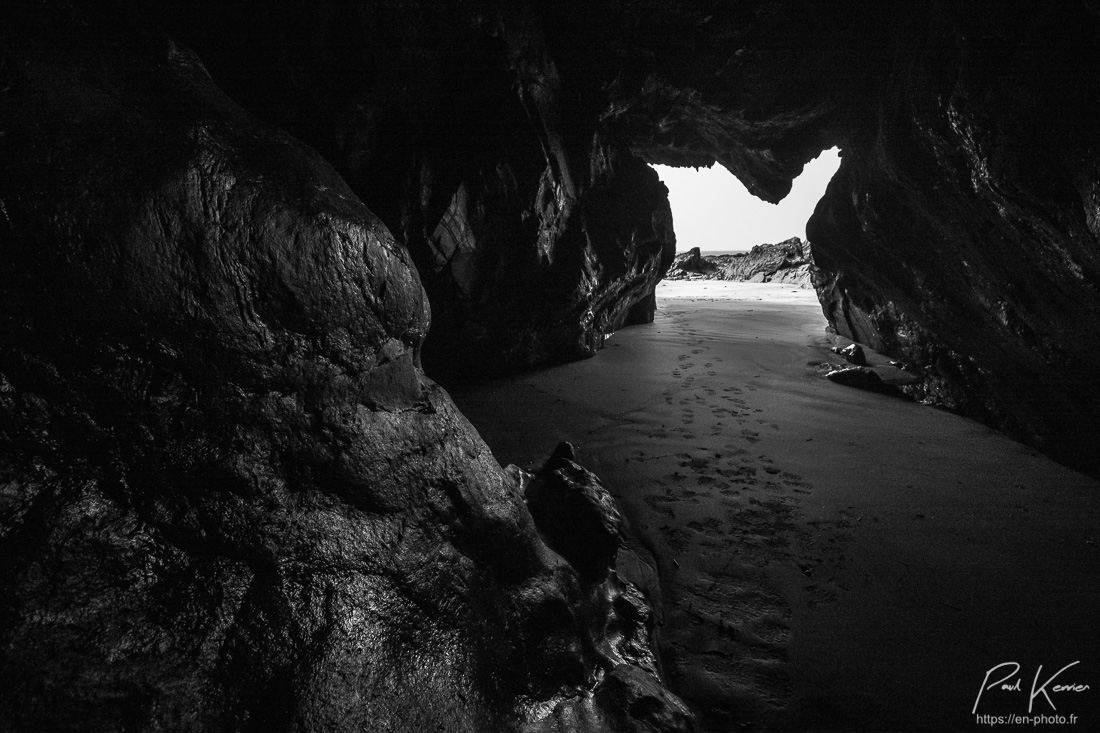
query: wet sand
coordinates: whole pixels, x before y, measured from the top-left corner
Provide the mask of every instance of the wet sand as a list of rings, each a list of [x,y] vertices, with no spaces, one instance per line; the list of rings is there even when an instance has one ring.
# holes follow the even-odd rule
[[[594,359],[485,384],[450,386],[452,396],[502,462],[535,468],[562,439],[578,445],[580,461],[599,475],[618,501],[630,527],[618,571],[643,587],[660,610],[663,672],[673,689],[701,711],[704,730],[964,731],[1001,729],[978,724],[972,711],[987,671],[1002,662],[1020,663],[1021,692],[992,689],[979,701],[977,714],[1028,714],[1028,697],[1040,664],[1043,681],[1076,660],[1054,683],[1088,684],[1088,691],[1052,693],[1053,711],[1040,693],[1030,712],[1079,716],[1070,730],[1100,730],[1100,483],[1061,466],[980,424],[898,398],[842,387],[821,377],[818,363],[841,360],[833,354],[813,292],[782,285],[697,281],[660,284],[656,323],[622,330]]]

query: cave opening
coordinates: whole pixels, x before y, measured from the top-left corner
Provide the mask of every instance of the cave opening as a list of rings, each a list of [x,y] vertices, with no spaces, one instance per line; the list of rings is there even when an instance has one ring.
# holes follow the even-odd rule
[[[781,242],[795,236],[806,240],[806,223],[840,165],[841,149],[834,147],[823,151],[806,165],[801,175],[794,180],[790,193],[777,204],[768,203],[755,196],[728,170],[716,163],[706,168],[678,167],[656,164],[652,166],[668,189],[679,253],[698,247],[703,255],[750,251],[756,245]]]

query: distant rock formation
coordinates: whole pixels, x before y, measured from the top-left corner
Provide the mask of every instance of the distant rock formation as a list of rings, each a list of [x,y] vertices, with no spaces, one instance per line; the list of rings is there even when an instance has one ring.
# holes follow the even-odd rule
[[[708,279],[753,282],[770,282],[794,284],[803,288],[812,288],[813,262],[809,245],[797,237],[778,243],[756,245],[750,252],[718,255],[702,255],[698,247],[677,255],[665,279],[674,280]]]

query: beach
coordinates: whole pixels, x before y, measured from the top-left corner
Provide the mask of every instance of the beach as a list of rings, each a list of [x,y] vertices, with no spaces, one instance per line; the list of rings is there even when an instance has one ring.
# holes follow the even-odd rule
[[[581,464],[595,472],[615,497],[628,527],[617,570],[641,587],[657,610],[662,672],[673,690],[699,711],[702,730],[989,731],[980,715],[1075,714],[1078,731],[1100,727],[1100,633],[1100,482],[1062,466],[976,422],[900,398],[837,385],[822,377],[821,363],[840,363],[813,291],[785,285],[712,281],[661,282],[655,323],[616,332],[594,358],[491,382],[445,385],[501,463],[536,469],[561,440],[575,444]],[[1089,687],[1030,696],[1032,688],[1068,665],[1055,682]],[[1006,663],[1018,663],[1019,691],[984,686],[1012,670]]]

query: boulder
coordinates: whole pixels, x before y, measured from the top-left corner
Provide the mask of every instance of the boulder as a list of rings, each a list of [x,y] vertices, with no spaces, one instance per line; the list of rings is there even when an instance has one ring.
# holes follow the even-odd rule
[[[865,366],[852,366],[832,369],[825,373],[826,378],[835,383],[864,390],[897,396],[905,396],[898,387],[885,381],[873,368]]]
[[[625,733],[648,733],[652,731],[664,731],[680,733],[692,733],[697,730],[692,714],[679,700],[669,695],[654,676],[634,666],[620,665],[610,672],[598,695],[607,708],[621,712],[613,724],[613,730]]]
[[[833,351],[843,357],[850,363],[857,366],[867,366],[868,364],[866,356],[861,346],[854,343],[842,348],[834,347]]]
[[[603,580],[614,564],[619,545],[619,534],[622,521],[612,497],[597,477],[576,463],[574,447],[564,441],[556,449],[551,457],[527,484],[524,493],[528,507],[541,534],[549,546],[572,564],[585,579]]]
[[[224,95],[195,55],[159,33],[106,16],[89,17],[64,4],[16,3],[0,28],[0,231],[0,672],[0,730],[519,731],[542,720],[539,712],[599,691],[604,670],[636,658],[648,669],[646,623],[617,599],[627,591],[612,582],[587,581],[542,542],[519,489],[447,396],[418,366],[430,309],[409,254],[316,151],[248,113]]]

